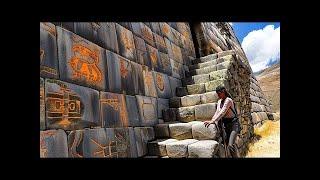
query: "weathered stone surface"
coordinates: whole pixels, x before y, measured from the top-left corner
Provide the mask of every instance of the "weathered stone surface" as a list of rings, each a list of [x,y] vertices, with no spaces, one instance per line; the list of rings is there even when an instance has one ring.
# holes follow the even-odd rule
[[[211,103],[215,103],[217,102],[219,98],[216,92],[214,91],[210,92],[208,92],[200,95],[201,102],[202,104]]]
[[[175,142],[179,141],[175,139],[160,139],[150,142],[148,142],[148,153],[149,155],[158,156],[167,156],[166,145],[166,144],[174,142]]]
[[[169,106],[172,108],[177,108],[182,107],[181,102],[181,97],[173,97],[171,98],[170,98],[169,102]]]
[[[139,113],[137,101],[135,96],[126,95],[126,104],[128,115],[128,126],[134,127],[136,126],[140,126],[141,124]]]
[[[133,62],[131,62],[132,66],[132,72],[133,84],[135,91],[134,89],[135,94],[141,95],[145,95],[145,90],[143,76],[142,70],[142,66],[140,64]]]
[[[188,95],[188,92],[186,87],[176,87],[176,96],[181,97]]]
[[[154,140],[155,136],[154,135],[153,128],[151,127],[135,127],[134,129],[136,141],[137,153],[138,157],[141,157],[147,154],[148,151],[147,147],[147,143],[150,141]]]
[[[153,126],[158,123],[157,110],[157,99],[152,97],[148,97],[144,96],[136,95],[137,102],[138,104],[140,117],[142,126]]]
[[[156,71],[161,71],[162,69],[160,62],[160,60],[159,53],[157,49],[148,44],[146,44],[148,59],[151,62],[146,64],[146,66],[147,64],[149,68]],[[150,65],[152,66],[149,66]]]
[[[260,103],[260,99],[257,97],[250,94],[250,100],[253,102]]]
[[[167,154],[169,157],[170,158],[184,158],[188,157],[188,146],[194,143],[198,142],[198,140],[192,139],[185,139],[180,141],[168,143],[166,146]]]
[[[180,140],[184,139],[188,139],[192,138],[192,123],[176,123],[172,124],[169,124],[170,135],[171,137],[172,138]]]
[[[172,76],[179,79],[183,78],[183,64],[178,62],[173,59],[170,58],[170,61],[172,70]],[[170,57],[170,55],[168,56]]]
[[[225,61],[216,65],[217,69],[218,70],[229,69],[232,64],[232,62],[230,61]]]
[[[58,37],[57,39],[58,45],[59,65],[60,79],[65,81],[70,82],[77,84],[94,88],[98,90],[104,90],[108,89],[108,84],[106,84],[107,65],[106,60],[106,55],[105,50],[93,43],[81,37],[59,27],[57,27],[57,31]]]
[[[165,122],[176,121],[177,117],[177,109],[175,108],[167,108],[169,109],[164,109],[162,112],[163,119]]]
[[[199,123],[194,123],[192,126],[192,136],[194,139],[203,140],[215,140],[219,136],[215,125],[212,124],[208,126],[210,127],[205,127],[204,123],[202,122],[197,122]]]
[[[136,57],[136,54],[134,41],[132,32],[127,29],[123,27],[118,24],[116,24],[117,40],[118,38],[119,47],[119,51],[120,55],[130,60],[135,61]]]
[[[45,128],[45,96],[44,83],[44,79],[42,78],[40,78],[40,130],[44,130]]]
[[[72,32],[74,32],[74,22],[61,22],[60,26],[61,24],[61,28],[62,27]]]
[[[155,47],[155,44],[153,34],[150,28],[151,27],[146,26],[144,23],[140,23],[141,27],[141,31],[142,35],[141,33],[142,36],[141,36],[145,41],[145,42],[154,47]]]
[[[224,70],[220,70],[209,73],[210,79],[209,77],[210,81],[222,79],[229,79],[231,76],[230,72],[226,69],[222,69]]]
[[[52,129],[56,129],[60,128],[66,130],[81,129],[87,127],[101,126],[102,124],[99,115],[99,92],[95,90],[89,88],[76,85],[56,80],[46,79],[45,83],[46,115],[46,120],[47,128]]]
[[[63,130],[59,129],[60,130],[54,130],[40,131],[40,158],[59,158],[68,157],[68,153],[67,136],[65,132]]]
[[[119,69],[121,80],[121,85],[122,93],[124,93],[128,95],[134,95],[136,94],[135,89],[136,91],[135,86],[133,83],[133,69],[132,65],[130,61],[120,56],[118,56],[119,62]]]
[[[178,108],[177,113],[177,120],[181,121],[182,122],[189,122],[195,120],[195,106],[191,106],[187,107],[182,107]]]
[[[215,103],[209,103],[205,104],[195,105],[195,119],[201,121],[211,120],[215,113],[217,104]]]
[[[172,97],[172,93],[170,85],[168,76],[166,74],[155,72],[153,72],[153,78],[155,82],[155,86],[157,91],[157,96],[160,98],[168,98]]]
[[[227,88],[225,89],[229,89],[230,87],[228,82],[226,81],[228,80],[221,79],[219,80],[210,81],[206,83],[205,84],[205,91],[208,92],[215,91],[216,88],[220,85],[224,86],[225,87]]]
[[[169,82],[171,87],[172,95],[173,96],[178,96],[176,93],[176,89],[177,87],[181,87],[182,85],[181,80],[173,77],[169,76]]]
[[[200,95],[198,94],[194,95],[189,95],[181,97],[181,104],[183,107],[192,106],[199,104],[200,104],[201,100],[200,102]]]
[[[106,49],[106,53],[107,69],[108,79],[106,80],[108,85],[108,87],[107,91],[113,92],[116,93],[120,93],[122,92],[121,81],[119,57],[120,57],[119,55],[107,50]]]
[[[165,53],[168,53],[167,49],[166,44],[163,37],[155,33],[153,33],[154,38],[155,42],[155,44],[158,50]]]
[[[173,43],[171,43],[172,53],[173,53],[173,57],[171,57],[172,59],[182,64],[183,64],[182,55],[180,47],[176,45]]]
[[[56,38],[57,38],[56,28],[54,24],[50,23],[40,23],[40,76],[44,77],[53,78],[59,78],[58,65],[57,44]]]
[[[204,83],[209,81],[209,74],[202,74],[198,75],[192,76],[193,83],[196,84]]]
[[[131,156],[129,157],[133,158],[137,158],[138,156],[137,147],[137,143],[135,142],[137,142],[134,129],[133,127],[128,127],[129,137],[130,144]]]
[[[159,22],[150,22],[151,28],[152,31],[157,34],[161,36],[162,36],[162,35]]]
[[[153,78],[153,74],[151,70],[150,72],[147,66],[142,66],[143,80],[144,80],[145,94],[146,96],[157,97],[157,91],[155,86],[155,82]]]
[[[218,142],[217,142],[214,140],[203,140],[196,142],[189,145],[188,146],[188,158],[213,158],[215,153],[216,153],[218,146]]]
[[[251,113],[252,119],[253,124],[256,124],[261,121],[260,116],[259,117],[257,113]]]
[[[159,22],[160,27],[162,35],[170,40],[172,39],[172,35],[170,26],[166,23],[162,22]]]
[[[123,94],[119,94],[107,92],[100,92],[100,100],[101,118],[103,122],[104,127],[125,127],[129,126],[128,114],[126,104],[125,97]]]
[[[170,108],[169,107],[169,99],[167,99],[157,98],[157,104],[158,102],[157,109],[158,118],[163,118],[162,114],[162,110]]]
[[[135,35],[134,34],[134,39],[136,51],[136,62],[142,65],[146,65],[150,67],[151,67],[151,63],[149,59],[148,58],[148,57],[145,41],[141,38]]]
[[[168,138],[170,137],[169,124],[165,123],[161,124],[158,124],[154,126],[155,137],[158,138]]]
[[[169,54],[163,53],[159,51],[159,58],[161,66],[160,67],[162,68],[161,71],[166,74],[170,76],[172,75],[172,69],[170,59],[168,55]]]
[[[206,92],[206,89],[205,84],[207,83],[199,83],[201,84],[187,85],[187,88],[188,94],[201,94]]]

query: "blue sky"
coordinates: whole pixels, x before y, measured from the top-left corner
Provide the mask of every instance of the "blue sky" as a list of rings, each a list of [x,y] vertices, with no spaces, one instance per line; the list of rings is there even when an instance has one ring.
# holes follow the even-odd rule
[[[232,26],[240,42],[242,47],[246,54],[253,71],[256,72],[266,68],[275,63],[280,61],[280,22],[240,22],[231,22]]]

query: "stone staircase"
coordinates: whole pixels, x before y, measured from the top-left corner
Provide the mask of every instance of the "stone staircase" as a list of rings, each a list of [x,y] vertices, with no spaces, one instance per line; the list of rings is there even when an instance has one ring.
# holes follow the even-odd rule
[[[219,99],[214,89],[219,85],[224,85],[232,95],[240,96],[238,91],[234,90],[238,87],[234,84],[238,82],[237,75],[239,72],[241,61],[237,61],[237,58],[233,50],[229,50],[195,59],[189,67],[189,71],[186,71],[184,80],[182,78],[182,87],[177,87],[176,92],[176,96],[169,100],[169,108],[162,111],[164,123],[156,125],[154,128],[156,140],[147,143],[148,151],[146,158],[157,157],[182,158],[194,158],[196,157],[205,158],[224,157],[224,149],[220,138],[214,125],[210,125],[207,129],[202,121],[210,120],[216,111],[216,104]],[[238,111],[241,112],[241,105],[237,103],[238,99],[235,99]],[[244,121],[242,117],[242,123]]]

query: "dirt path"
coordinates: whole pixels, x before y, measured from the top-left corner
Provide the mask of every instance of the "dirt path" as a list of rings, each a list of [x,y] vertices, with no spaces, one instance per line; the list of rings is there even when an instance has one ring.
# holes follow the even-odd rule
[[[280,120],[276,121],[267,121],[260,127],[255,129],[255,134],[259,137],[260,137],[258,141],[249,145],[249,151],[246,157],[280,157]]]

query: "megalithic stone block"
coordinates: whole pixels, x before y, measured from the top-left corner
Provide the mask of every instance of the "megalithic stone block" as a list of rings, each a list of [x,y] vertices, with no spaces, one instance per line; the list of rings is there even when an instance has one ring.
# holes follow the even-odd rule
[[[179,96],[176,94],[177,90],[176,92],[177,87],[181,87],[182,85],[182,84],[181,80],[173,77],[169,76],[169,80],[172,92],[172,96]]]
[[[183,107],[192,106],[199,104],[200,104],[201,100],[200,102],[200,95],[198,94],[194,95],[189,95],[181,97],[181,104]]]
[[[107,67],[107,71],[108,79],[106,79],[106,84],[108,84],[108,91],[116,93],[121,93],[122,90],[121,85],[120,65],[119,55],[107,50],[106,51],[106,55]]]
[[[177,108],[182,107],[181,101],[181,97],[173,97],[169,99],[169,106],[172,108]]]
[[[153,32],[161,36],[162,36],[161,30],[159,22],[150,22],[152,32]]]
[[[159,51],[159,55],[160,61],[161,66],[159,67],[162,67],[162,72],[163,72],[170,76],[172,75],[172,69],[170,59],[168,54],[164,53]]]
[[[135,61],[136,57],[135,45],[134,42],[133,35],[131,31],[125,28],[118,24],[116,24],[116,28],[117,36],[119,47],[119,51],[120,55],[130,60]]]
[[[188,95],[188,92],[186,87],[176,87],[176,96],[181,97]]]
[[[42,78],[40,78],[40,130],[44,130],[45,128],[45,96],[44,83],[44,79]]]
[[[170,40],[172,40],[172,34],[170,26],[166,23],[162,22],[159,23],[161,31],[161,32],[163,36]],[[167,47],[168,49],[168,46]]]
[[[224,79],[220,79],[218,80],[210,81],[206,83],[205,84],[205,91],[208,92],[215,91],[218,86],[221,85],[225,87],[226,87],[227,90],[231,89],[230,88],[228,81]]]
[[[169,99],[157,98],[157,104],[158,102],[157,109],[158,118],[161,118],[159,119],[163,118],[162,114],[162,110],[170,108],[169,107]]]
[[[148,97],[144,96],[136,95],[136,97],[139,109],[140,117],[142,126],[153,126],[158,123],[157,108],[157,99],[152,97]]]
[[[62,80],[80,85],[94,88],[98,90],[103,90],[108,89],[108,84],[106,84],[106,77],[107,71],[106,67],[107,67],[105,50],[98,46],[85,39],[62,28],[57,27],[58,41],[59,67],[60,75],[60,79]]]
[[[173,59],[170,58],[171,65],[172,71],[172,76],[176,78],[181,79],[183,76],[182,77],[183,73],[183,64],[182,64],[178,62]]]
[[[216,108],[217,104],[215,103],[209,103],[205,104],[195,105],[195,119],[200,121],[204,121],[211,120],[214,115],[216,111]]]
[[[102,125],[101,121],[99,117],[99,92],[93,89],[72,84],[61,81],[49,79],[46,79],[45,83],[46,115],[46,120],[47,128],[52,129],[56,129],[60,128],[65,130],[82,129],[88,127],[98,127]]]
[[[109,127],[107,128],[114,127],[125,127],[129,126],[128,112],[127,109],[125,97],[123,94],[119,94],[107,92],[100,92],[100,103],[101,113],[100,111],[101,116],[101,120],[103,123],[104,127]]]
[[[183,64],[182,54],[181,51],[180,47],[176,45],[173,43],[171,43],[172,52],[173,54],[173,58],[171,59],[173,59],[181,64]]]
[[[192,76],[193,83],[196,84],[204,83],[209,81],[209,74],[202,74],[198,75]]]
[[[163,121],[164,120],[166,122],[176,121],[177,117],[176,115],[177,113],[177,109],[175,108],[170,108],[162,110]]]
[[[199,83],[201,84],[187,85],[187,88],[188,94],[202,94],[206,92],[205,83]]]
[[[128,118],[129,122],[128,126],[134,127],[137,126],[141,126],[141,122],[139,114],[139,111],[136,98],[135,96],[126,95],[126,102],[128,114]]]
[[[68,157],[67,134],[62,130],[60,129],[58,130],[54,130],[40,131],[40,158],[61,158]]]
[[[176,141],[178,142],[173,142],[166,144],[167,156],[168,154],[169,158],[184,158],[188,157],[188,146],[194,143],[198,142],[198,140],[192,139],[184,139],[186,140]]]
[[[220,70],[212,72],[209,74],[210,78],[209,77],[210,81],[221,79],[229,79],[231,76],[230,72],[226,69],[222,69],[224,70]]]
[[[148,153],[147,144],[150,141],[154,140],[155,136],[154,137],[154,132],[152,127],[135,127],[134,129],[136,141],[137,153],[138,157],[141,157],[147,154]]]
[[[213,124],[209,125],[209,127],[205,127],[204,123],[198,121],[198,122],[193,124],[192,127],[192,136],[194,139],[203,140],[215,140],[217,139],[219,135],[215,125]]]
[[[158,124],[154,126],[155,137],[158,138],[169,138],[170,136],[169,124],[168,123],[164,123],[162,124]]]
[[[72,32],[74,32],[74,22],[61,22],[61,27],[62,27]]]
[[[151,63],[148,63],[148,65],[150,64],[152,65],[148,67],[151,68],[153,70],[157,71],[161,71],[162,69],[160,62],[160,60],[159,53],[157,49],[148,44],[146,44],[147,52],[148,52],[147,55],[148,53],[148,58]]]
[[[140,23],[141,27],[142,38],[146,41],[145,42],[154,47],[156,47],[154,40],[153,34],[150,28],[151,27],[149,27],[143,23]]]
[[[132,31],[132,24],[129,22],[117,22],[118,24],[131,31]]]
[[[158,50],[165,53],[169,53],[168,52],[165,41],[163,37],[155,33],[153,33],[154,41],[155,39],[155,44]]]
[[[201,102],[202,104],[211,103],[215,103],[217,102],[219,98],[216,92],[214,91],[210,92],[208,92],[200,95]]]
[[[121,86],[122,92],[128,95],[135,95],[135,88],[133,82],[134,84],[133,77],[133,69],[132,65],[130,61],[120,56],[119,57],[119,68],[121,80]]]
[[[179,141],[175,139],[157,139],[157,140],[149,142],[148,143],[148,154],[150,155],[159,156],[164,157],[162,156],[167,156],[166,145],[166,144],[174,142],[175,142]]]
[[[217,142],[214,140],[201,140],[203,141],[199,141],[192,144],[188,145],[188,158],[213,158],[218,149],[218,142]]]
[[[172,97],[172,92],[171,90],[168,76],[166,74],[160,73],[154,71],[153,74],[153,78],[155,82],[155,86],[157,91],[157,96],[160,98],[168,98]]]
[[[143,76],[142,70],[142,66],[140,64],[133,62],[131,62],[132,66],[132,71],[133,83],[135,90],[135,94],[141,95],[145,95],[145,90]]]
[[[89,22],[74,22],[74,33],[92,42],[93,42],[93,27],[91,23]]]
[[[151,62],[149,61],[145,41],[141,38],[136,35],[134,35],[134,40],[136,49],[137,57],[136,62],[142,65],[146,65],[150,67],[151,67]]]
[[[97,42],[98,45],[111,51],[117,53],[119,53],[119,49],[118,42],[117,38],[116,31],[115,23],[109,22],[102,22],[100,23],[94,23],[94,25],[96,25],[94,29],[95,30],[93,34],[95,39],[94,38],[94,42]]]
[[[194,121],[195,119],[195,106],[190,106],[188,107],[182,107],[178,108],[177,113],[177,120],[181,121],[182,122],[187,122]]]
[[[56,27],[54,24],[50,23],[40,23],[40,76],[45,77],[58,79],[59,77],[58,65],[57,44],[57,39],[56,41],[57,36]]]
[[[130,157],[132,158],[136,158],[138,157],[137,146],[136,142],[137,142],[135,134],[134,129],[133,127],[128,127],[129,131],[129,136],[131,155]]]
[[[149,70],[147,66],[142,66],[143,80],[144,80],[145,94],[146,96],[157,97],[157,91],[155,86],[155,82],[153,76],[152,71]]]
[[[194,123],[175,123],[173,124],[169,124],[170,136],[172,138],[180,140],[184,139],[188,139],[192,138],[192,124]]]

